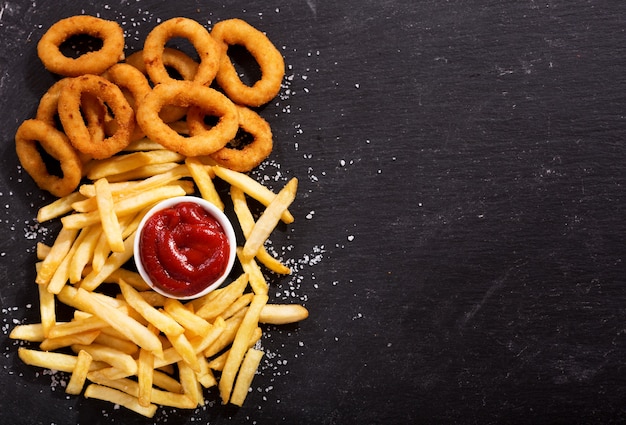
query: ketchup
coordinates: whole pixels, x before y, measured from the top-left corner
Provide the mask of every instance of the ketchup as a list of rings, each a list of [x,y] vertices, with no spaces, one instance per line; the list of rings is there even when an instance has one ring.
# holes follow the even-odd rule
[[[174,296],[189,296],[201,291],[216,281],[225,271],[229,258],[229,242],[221,225],[211,214],[199,205],[191,202],[183,202],[157,212],[147,220],[140,236],[140,250],[142,263],[154,286]]]

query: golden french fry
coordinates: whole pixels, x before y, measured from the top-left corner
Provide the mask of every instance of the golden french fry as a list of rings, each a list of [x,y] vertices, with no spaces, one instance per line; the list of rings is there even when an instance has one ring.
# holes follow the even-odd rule
[[[231,186],[230,192],[234,210],[244,235],[246,237],[250,234],[255,223],[252,213],[249,208],[243,190],[235,186]],[[269,269],[279,274],[290,274],[291,272],[290,268],[281,263],[281,262],[268,253],[264,246],[262,246],[256,254],[257,259]]]
[[[218,386],[223,405],[229,401],[236,375],[254,332],[258,325],[258,320],[261,310],[268,300],[268,295],[255,295],[245,315],[232,344],[229,355],[224,366]]]
[[[135,355],[140,348],[134,343],[126,339],[120,338],[109,333],[107,333],[103,330],[101,330],[99,335],[95,338],[93,342],[97,344],[107,346],[115,349],[126,354]]]
[[[143,279],[140,274],[134,271],[128,270],[123,268],[119,268],[111,273],[105,280],[104,282],[109,283],[117,283],[121,279],[134,288],[139,291],[146,291],[150,289],[148,285]]]
[[[259,323],[279,325],[298,322],[306,319],[309,314],[308,310],[303,306],[295,304],[266,304],[261,311],[259,318]]]
[[[51,247],[41,242],[37,242],[36,247],[36,251],[37,259],[40,260],[44,260],[49,253],[51,249]]]
[[[138,366],[137,374],[138,390],[137,398],[138,397],[139,404],[145,407],[151,403],[151,398],[153,381],[154,363],[154,357],[152,353],[144,349],[141,348],[137,362]]]
[[[196,312],[197,315],[208,321],[215,319],[219,315],[238,298],[242,295],[248,283],[248,275],[244,273],[227,286],[222,289],[216,297],[208,301],[198,308]]]
[[[99,334],[101,332],[95,329],[94,331],[90,331],[63,336],[55,338],[47,338],[42,341],[39,348],[44,351],[53,351],[57,349],[62,347],[66,347],[77,344],[82,344],[87,345],[92,343]]]
[[[210,330],[212,326],[209,322],[187,309],[181,302],[175,299],[167,298],[164,304],[164,310],[175,320],[191,333],[197,335],[206,335]]]
[[[165,173],[174,169],[181,165],[177,162],[166,162],[168,163],[155,164],[151,164],[140,167],[121,173],[107,176],[107,180],[112,183],[149,178],[155,176]]]
[[[102,232],[102,227],[97,224],[81,230],[81,235],[84,231],[86,234],[80,245],[78,245],[71,259],[69,267],[69,281],[74,284],[80,281],[83,276],[83,272],[92,259],[95,251],[96,245]]]
[[[138,397],[138,383],[130,379],[126,379],[124,378],[112,380],[107,378],[98,372],[92,372],[88,374],[88,379],[97,384],[112,388],[134,397]],[[197,407],[185,394],[159,390],[152,388],[151,399],[153,403],[161,405],[187,409]]]
[[[50,251],[43,261],[38,271],[36,278],[36,283],[40,285],[47,285],[59,265],[63,260],[71,248],[78,234],[78,229],[69,229],[62,227],[52,246]]]
[[[121,217],[130,214],[136,213],[157,202],[171,197],[182,196],[186,194],[185,190],[179,185],[165,185],[129,196],[120,200],[114,204],[114,209],[116,216]],[[79,229],[100,222],[100,217],[97,211],[86,213],[78,213],[67,215],[61,218],[64,229]]]
[[[72,345],[72,349],[76,352],[83,350],[89,353],[94,360],[102,361],[107,363],[123,372],[133,375],[137,373],[137,363],[133,357],[118,350],[110,347],[97,344],[91,344],[87,345],[79,344]]]
[[[247,258],[243,256],[243,251],[241,247],[237,247],[236,253],[244,272],[249,275],[249,282],[252,289],[255,294],[267,294],[268,292],[269,286],[260,268],[253,257],[249,257]]]
[[[270,204],[277,195],[267,188],[246,174],[233,171],[221,166],[214,166],[213,169],[216,175],[233,186],[239,187],[242,190],[247,194],[258,201],[266,207]],[[289,211],[285,210],[281,216],[282,221],[286,224],[292,223],[295,220]]]
[[[226,320],[235,315],[250,304],[255,293],[245,293],[238,298],[225,310],[224,310],[220,316],[225,320]]]
[[[208,361],[206,357],[202,354],[198,354],[198,362],[200,369],[196,374],[196,378],[201,385],[205,388],[209,388],[217,385],[217,381],[213,373],[209,367]]]
[[[18,347],[18,357],[26,364],[33,366],[65,372],[71,373],[75,368],[77,360],[77,356],[55,352],[50,352],[28,349],[24,347]]]
[[[229,354],[229,350],[226,350],[221,354],[217,357],[211,360],[208,365],[210,369],[218,371],[222,371],[223,369]],[[262,331],[260,327],[257,327],[254,332],[249,343],[248,348],[253,348],[257,342],[262,336]]]
[[[66,388],[65,392],[68,394],[76,395],[81,393],[89,371],[93,359],[90,354],[83,350],[78,352],[76,364]]]
[[[293,177],[281,190],[268,206],[256,222],[245,243],[242,254],[244,258],[249,258],[255,256],[259,249],[267,239],[278,223],[282,214],[294,200],[297,192],[298,180]]]
[[[185,163],[200,193],[201,197],[210,202],[223,211],[224,209],[224,204],[215,188],[215,186],[206,168],[198,158],[186,158]]]
[[[155,369],[153,372],[153,385],[162,389],[169,392],[182,394],[182,386],[179,381],[178,381],[168,374],[161,371]]]
[[[15,326],[9,334],[9,338],[14,339],[33,342],[42,342],[45,338],[42,323],[38,323],[36,324],[24,324]]]
[[[96,384],[90,384],[85,391],[85,397],[98,399],[111,402],[111,403],[119,405],[149,418],[152,418],[156,412],[157,406],[153,404],[147,407],[141,406],[138,401],[138,399],[124,392],[108,387]]]
[[[230,402],[238,406],[242,406],[250,387],[264,353],[265,352],[251,348],[247,352],[242,362],[231,397]]]
[[[123,296],[130,306],[134,309],[150,323],[167,335],[172,336],[180,335],[184,333],[184,328],[169,316],[152,307],[132,286],[120,279],[119,284]]]
[[[87,275],[82,281],[80,287],[86,290],[91,291],[95,290],[100,284],[104,282],[107,277],[116,270],[123,266],[133,255],[133,246],[135,234],[135,232],[124,241],[125,250],[122,252],[117,252],[110,255],[99,271],[94,270]]]
[[[38,210],[37,219],[38,223],[42,223],[64,215],[72,211],[72,204],[85,198],[80,192],[74,192],[66,196],[57,199],[51,203],[42,207]]]
[[[43,331],[44,336],[48,337],[50,331],[56,323],[56,312],[55,299],[54,294],[50,293],[43,285],[38,285],[39,299],[39,306],[41,319],[41,323]]]
[[[223,320],[224,325],[223,327],[223,331],[208,345],[202,351],[206,357],[212,357],[219,353],[232,343],[239,327],[248,308],[246,307],[227,320]]]
[[[201,387],[198,381],[197,382],[195,371],[190,367],[188,363],[184,361],[178,362],[179,379],[183,388],[183,392],[194,404],[196,406],[203,404],[203,396]]]
[[[85,318],[72,320],[73,321],[62,323],[58,323],[50,329],[48,336],[50,338],[58,338],[79,333],[87,332],[95,330],[100,330],[105,327],[109,326],[108,323],[96,316],[90,316]]]
[[[172,344],[173,348],[179,353],[182,359],[193,371],[197,372],[200,370],[200,366],[198,362],[196,351],[184,334],[177,335],[168,335],[168,339]]]
[[[178,162],[184,160],[184,156],[168,150],[163,149],[145,152],[138,152],[127,154],[114,156],[108,159],[102,160],[93,166],[89,171],[87,177],[91,180],[95,181],[101,178],[126,172],[138,168],[142,166],[172,162]]]
[[[94,182],[94,186],[96,191],[96,200],[102,228],[110,248],[114,252],[123,252],[125,248],[124,246],[120,224],[117,216],[114,210],[114,202],[108,182],[105,178],[101,178]]]
[[[108,323],[112,327],[127,336],[132,341],[139,346],[151,352],[161,358],[163,354],[161,342],[158,337],[151,332],[144,326],[126,314],[107,304],[101,301],[93,294],[81,288],[79,288],[74,296],[83,306],[88,307],[84,309],[90,313],[99,317]]]

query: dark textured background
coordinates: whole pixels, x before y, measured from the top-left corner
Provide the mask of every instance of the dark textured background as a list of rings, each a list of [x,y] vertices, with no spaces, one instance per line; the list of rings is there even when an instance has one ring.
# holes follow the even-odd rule
[[[4,1],[0,7],[0,156],[0,304],[2,309],[0,422],[16,424],[148,423],[132,413],[95,401],[65,396],[58,382],[68,379],[64,374],[47,375],[21,364],[7,332],[17,323],[38,321],[33,267],[35,241],[51,241],[55,227],[35,225],[36,208],[50,201],[17,166],[12,136],[21,121],[32,116],[38,99],[54,79],[38,62],[35,45],[46,28],[59,18],[84,12],[119,21],[127,31],[130,52],[158,21],[179,15],[197,19],[208,27],[221,19],[241,17],[266,32],[282,50],[288,67],[282,94],[261,111],[273,127],[276,146],[268,164],[254,175],[279,188],[289,176],[300,177],[300,194],[293,208],[297,222],[272,236],[274,247],[294,265],[293,277],[273,280],[272,301],[305,303],[312,317],[298,326],[268,329],[262,345],[269,352],[243,409],[219,406],[215,392],[207,392],[208,407],[188,412],[160,409],[157,423],[346,424],[460,423],[606,423],[626,421],[626,363],[624,249],[626,86],[624,70],[626,3],[618,1],[459,0],[243,2],[121,0],[106,2],[44,2]]]

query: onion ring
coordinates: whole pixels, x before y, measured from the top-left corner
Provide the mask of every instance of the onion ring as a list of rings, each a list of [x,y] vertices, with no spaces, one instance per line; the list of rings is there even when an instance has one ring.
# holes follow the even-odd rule
[[[231,147],[232,142],[228,144],[223,148],[212,154],[210,156],[217,164],[238,172],[248,172],[262,163],[272,151],[273,147],[273,139],[270,124],[254,111],[244,106],[237,105],[237,109],[239,118],[239,127],[253,137],[252,142],[245,145],[241,148]]]
[[[162,54],[162,61],[166,68],[169,67],[173,68],[183,79],[192,81],[197,72],[199,65],[196,61],[184,52],[175,48],[165,47]],[[143,51],[139,50],[126,57],[125,62],[135,67],[145,75],[148,75],[143,56]]]
[[[256,107],[265,104],[275,97],[280,90],[285,71],[284,59],[280,53],[266,35],[241,19],[228,19],[215,24],[210,35],[221,44],[224,52],[216,78],[217,83],[226,93],[230,99],[239,104]],[[261,78],[251,86],[244,84],[239,77],[235,68],[227,53],[228,45],[236,45],[243,45],[257,62],[261,70]]]
[[[116,63],[101,75],[122,89],[124,94],[129,93],[126,98],[135,112],[139,103],[151,90],[148,80],[142,72],[130,64],[122,63]],[[140,127],[136,125],[130,137],[131,141],[140,140],[144,135]],[[106,123],[107,134],[113,135],[117,129],[117,120],[113,119]]]
[[[137,113],[137,122],[148,137],[167,148],[183,155],[192,157],[211,154],[225,146],[236,134],[238,127],[238,115],[235,105],[225,96],[212,88],[187,81],[175,81],[157,85],[143,100],[140,104]],[[201,109],[205,114],[209,114],[219,117],[219,123],[209,130],[204,129],[196,135],[192,133],[190,137],[186,137],[178,133],[159,118],[159,112],[166,105],[173,105],[186,107],[195,106]]]
[[[96,159],[101,159],[109,157],[125,148],[130,142],[130,137],[135,127],[135,114],[119,87],[102,77],[94,75],[85,75],[72,79],[62,90],[59,99],[59,116],[64,129],[72,145],[79,151]],[[95,139],[86,126],[81,113],[80,106],[84,94],[89,94],[101,100],[111,108],[117,124],[117,130],[112,136],[106,137],[102,140]]]
[[[163,51],[162,58],[164,65],[172,68],[185,80],[192,81],[197,72],[199,65],[196,61],[185,53],[177,49],[165,47]],[[163,121],[169,123],[177,121],[184,117],[187,112],[187,108],[185,108],[169,105],[164,107],[159,115]],[[128,56],[125,61],[129,64],[135,67],[145,75],[148,75],[143,57],[143,51],[140,50]]]
[[[82,163],[77,153],[65,135],[54,127],[43,121],[35,119],[30,119],[23,122],[18,129],[15,136],[16,152],[22,166],[40,188],[46,190],[55,196],[60,197],[68,195],[76,189],[80,183],[82,176]],[[60,162],[60,166],[63,176],[59,177],[49,173],[43,158],[37,148],[37,142],[51,156]]]
[[[80,107],[84,114],[88,130],[94,140],[103,140],[105,136],[105,131],[104,127],[106,111],[105,105],[96,98],[90,95],[82,96]],[[43,121],[53,127],[57,128],[59,124],[57,120],[58,114],[58,103],[61,92],[66,85],[72,80],[69,76],[54,83],[42,97],[39,103],[36,114],[36,119]]]
[[[219,67],[221,52],[219,46],[204,27],[193,19],[178,17],[163,22],[151,30],[144,42],[143,55],[146,70],[153,83],[158,84],[175,80],[168,73],[164,63],[163,54],[166,42],[170,39],[176,37],[182,37],[188,39],[197,51],[200,61],[197,71],[193,78],[194,82],[204,85],[208,85],[213,81]]]
[[[37,46],[38,56],[48,70],[60,75],[74,77],[84,74],[100,74],[117,62],[124,58],[124,34],[120,25],[115,22],[87,15],[78,15],[63,19],[54,24],[44,33]],[[103,44],[99,50],[85,53],[76,58],[65,56],[60,50],[60,45],[71,37],[82,33],[102,40]]]

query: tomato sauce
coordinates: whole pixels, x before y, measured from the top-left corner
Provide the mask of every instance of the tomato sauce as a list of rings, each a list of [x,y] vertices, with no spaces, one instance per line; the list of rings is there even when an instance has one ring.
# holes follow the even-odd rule
[[[201,291],[213,283],[224,273],[229,261],[229,241],[220,223],[207,211],[199,205],[191,202],[182,202],[171,207],[157,212],[147,220],[140,236],[140,252],[143,266],[154,286],[174,296],[182,297],[192,295]]]

